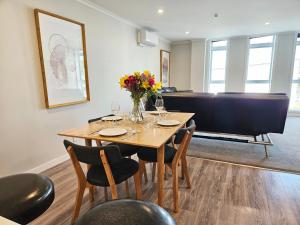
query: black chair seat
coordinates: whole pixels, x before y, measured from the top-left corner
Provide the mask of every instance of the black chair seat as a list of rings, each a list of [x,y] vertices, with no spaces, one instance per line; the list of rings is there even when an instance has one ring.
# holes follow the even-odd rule
[[[111,143],[108,145],[117,145],[119,147],[120,153],[122,157],[126,157],[131,156],[137,153],[137,152],[142,148],[138,146],[123,144]]]
[[[169,213],[167,211],[155,204],[147,201],[140,201],[125,199],[121,200],[118,200],[106,202],[97,206],[89,211],[80,218],[76,223],[76,225],[139,225],[176,225],[176,223]]]
[[[111,166],[112,173],[116,184],[118,184],[126,180],[132,176],[137,172],[139,168],[139,164],[135,160],[124,158],[121,161],[112,165]],[[109,183],[105,172],[104,167],[97,165],[92,165],[87,174],[87,178],[88,182],[94,185],[101,186],[109,186]]]
[[[144,149],[138,152],[137,154],[139,159],[144,160],[142,161],[153,162],[157,162],[157,151],[158,150],[149,148],[150,149]],[[165,157],[164,162],[167,163],[171,163],[174,157],[175,157],[176,151],[174,148],[169,146],[170,145],[165,145]]]
[[[54,190],[54,186],[51,180],[47,177],[36,174],[20,174],[16,175],[0,178],[0,216],[4,217],[11,220],[21,224],[26,224],[32,221],[46,211],[52,203],[54,199],[55,195]]]

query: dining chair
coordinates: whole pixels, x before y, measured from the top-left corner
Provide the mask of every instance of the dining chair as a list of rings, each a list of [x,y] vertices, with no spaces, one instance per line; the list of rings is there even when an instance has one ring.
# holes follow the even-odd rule
[[[64,139],[64,144],[69,154],[77,176],[78,184],[75,206],[72,218],[72,225],[78,217],[85,188],[90,188],[95,186],[110,187],[113,200],[118,198],[116,185],[121,183],[133,176],[134,178],[137,199],[141,199],[141,187],[139,171],[139,164],[134,160],[122,157],[119,150],[118,146],[114,145],[92,147],[90,146],[84,146],[78,145]],[[86,175],[83,171],[80,162],[89,165]],[[93,192],[90,192],[90,200],[93,201]]]
[[[189,188],[191,188],[190,178],[187,164],[186,155],[191,139],[196,127],[194,120],[190,120],[187,124],[187,127],[179,129],[179,130],[176,134],[174,141],[174,147],[170,146],[166,144],[165,147],[165,156],[164,163],[172,170],[173,182],[173,194],[174,208],[174,212],[178,212],[179,208],[179,202],[178,204],[179,199],[178,186],[178,166],[179,162],[181,162],[183,173],[186,180],[187,186]],[[142,176],[146,163],[157,163],[157,153],[156,149],[143,149],[137,153],[139,159],[140,169],[140,175]]]
[[[136,154],[141,148],[140,146],[136,146],[127,144],[115,143],[111,143],[107,145],[116,145],[119,147],[120,153],[122,157],[126,157],[131,158],[131,156]],[[110,114],[110,115],[100,117],[88,120],[88,123],[92,123],[102,119],[103,117],[114,116],[114,114]],[[146,184],[148,181],[148,179],[146,171],[144,173],[144,177]],[[102,146],[102,142],[100,141],[96,141],[97,146]],[[128,190],[128,182],[126,182],[126,190]],[[107,191],[105,187],[105,196],[107,196]],[[127,192],[128,194],[128,191]]]

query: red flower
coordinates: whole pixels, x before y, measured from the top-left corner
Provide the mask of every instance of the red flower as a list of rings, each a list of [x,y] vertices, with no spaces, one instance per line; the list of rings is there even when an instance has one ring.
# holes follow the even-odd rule
[[[154,85],[155,81],[153,78],[149,78],[149,85],[152,86]]]

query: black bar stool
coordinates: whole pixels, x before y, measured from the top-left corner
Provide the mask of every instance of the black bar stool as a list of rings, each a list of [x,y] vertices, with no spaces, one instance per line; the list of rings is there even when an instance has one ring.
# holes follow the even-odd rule
[[[169,213],[165,210],[157,205],[151,202],[126,199],[109,201],[99,205],[90,210],[76,221],[76,225],[139,225],[176,225],[176,223]]]
[[[54,186],[51,180],[44,176],[36,174],[19,174],[0,178],[0,216],[4,217],[13,221],[20,224],[26,224],[32,221],[38,217],[46,211],[50,206],[54,200],[55,196],[54,190]]]

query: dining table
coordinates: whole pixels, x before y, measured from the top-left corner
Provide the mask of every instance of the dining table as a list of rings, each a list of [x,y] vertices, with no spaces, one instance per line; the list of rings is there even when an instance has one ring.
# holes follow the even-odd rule
[[[107,121],[99,120],[82,126],[78,128],[67,129],[58,133],[61,136],[75,138],[84,139],[87,146],[92,146],[92,141],[108,143],[111,142],[123,144],[127,144],[137,146],[144,147],[150,151],[157,150],[157,154],[158,198],[157,204],[163,208],[164,190],[164,163],[165,145],[169,139],[193,117],[195,113],[175,112],[167,112],[162,116],[158,116],[157,113],[149,112],[144,112],[144,121],[139,123],[132,122],[129,118],[123,118],[118,121]],[[112,137],[108,136],[103,136],[99,134],[99,131],[111,127],[117,127],[126,129],[128,131],[126,134]],[[175,120],[179,121],[179,124],[174,126],[162,126],[157,123],[160,117],[164,120]]]

